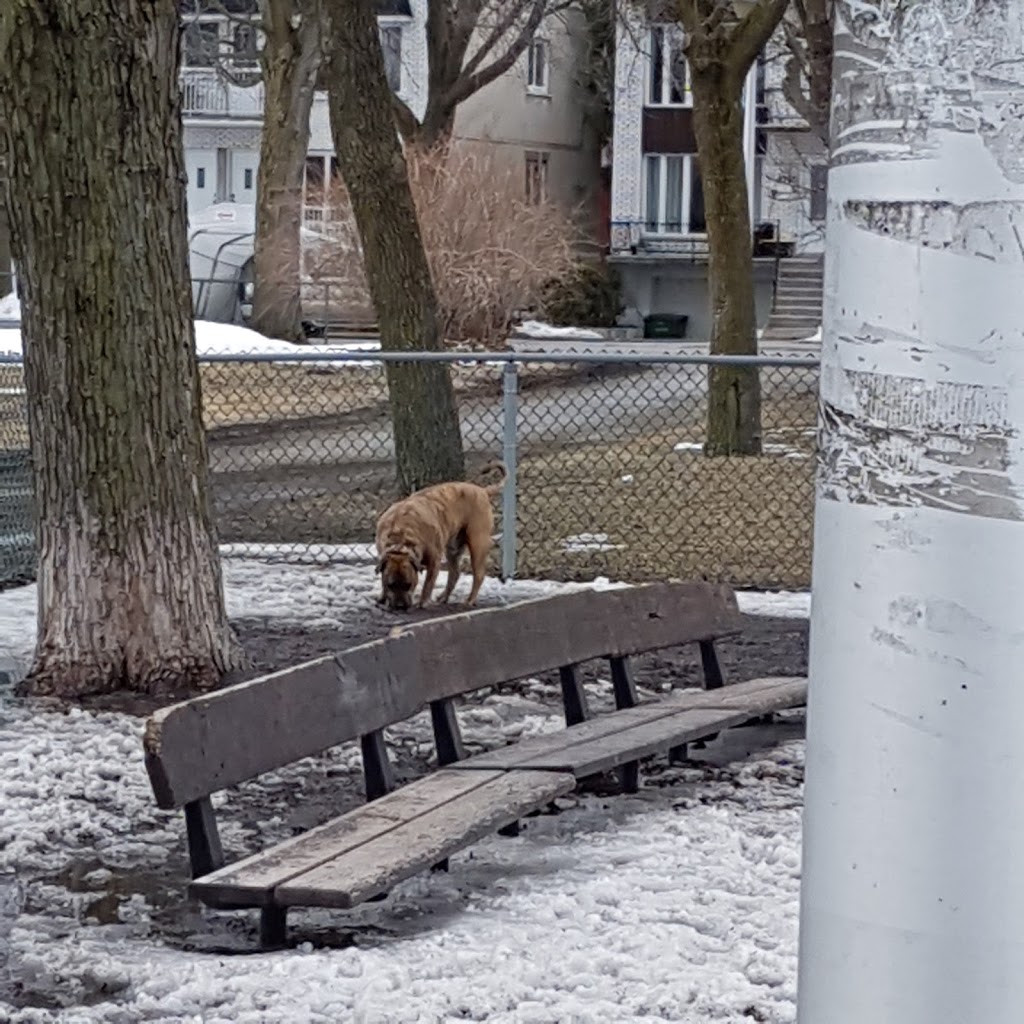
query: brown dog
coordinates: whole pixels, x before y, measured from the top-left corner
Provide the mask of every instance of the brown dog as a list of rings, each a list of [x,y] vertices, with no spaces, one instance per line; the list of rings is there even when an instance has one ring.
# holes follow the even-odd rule
[[[504,487],[507,475],[505,465],[496,463],[502,479],[488,487],[466,482],[449,482],[427,487],[391,505],[377,520],[376,545],[379,557],[377,572],[382,576],[382,592],[378,602],[394,610],[406,610],[411,607],[420,572],[426,573],[417,605],[422,608],[431,597],[443,558],[448,572],[447,583],[438,603],[448,602],[459,576],[459,560],[464,550],[469,549],[474,582],[465,606],[474,605],[485,576],[487,556],[491,546],[494,523],[492,500]]]

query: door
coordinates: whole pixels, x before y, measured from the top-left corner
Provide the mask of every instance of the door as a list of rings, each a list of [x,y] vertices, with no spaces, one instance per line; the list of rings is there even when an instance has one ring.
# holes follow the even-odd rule
[[[215,200],[216,180],[217,151],[213,149],[186,149],[185,159],[187,178],[187,205],[190,216],[207,208]]]
[[[232,177],[231,195],[234,202],[242,204],[256,204],[256,183],[259,158],[258,151],[246,150],[234,150],[231,155]]]

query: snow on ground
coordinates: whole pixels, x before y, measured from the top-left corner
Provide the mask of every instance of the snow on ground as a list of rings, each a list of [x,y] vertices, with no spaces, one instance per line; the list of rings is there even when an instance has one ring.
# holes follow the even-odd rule
[[[543,321],[527,320],[515,326],[513,333],[521,337],[544,339],[576,339],[605,340],[605,336],[599,332],[591,329],[567,326],[560,327],[551,325]]]
[[[20,321],[21,316],[20,303],[17,295],[12,292],[5,296],[0,298],[0,320],[7,319]]]
[[[195,323],[197,354],[202,358],[245,355],[289,357],[301,353],[310,366],[320,366],[318,360],[308,358],[312,355],[323,355],[326,362],[330,362],[340,355],[363,352],[377,352],[380,347],[378,341],[356,341],[333,345],[298,345],[285,341],[269,339],[255,331],[237,325],[198,320]],[[20,328],[0,328],[0,354],[19,355],[23,352]],[[373,361],[350,360],[344,366],[377,366]],[[11,308],[10,320],[20,320],[20,310],[15,303]],[[0,311],[0,321],[6,317]],[[287,359],[276,360],[285,363]]]
[[[297,912],[296,929],[354,927],[354,944],[344,949],[304,943],[286,952],[243,956],[181,951],[161,941],[155,910],[138,891],[119,906],[118,923],[99,926],[83,914],[90,896],[38,878],[93,857],[104,865],[90,876],[100,887],[106,874],[154,870],[183,845],[181,817],[155,810],[143,764],[140,719],[121,714],[60,711],[17,701],[0,688],[0,898],[21,892],[21,916],[0,926],[0,968],[7,934],[10,973],[27,994],[59,1008],[0,1006],[0,1018],[16,1024],[134,1024],[141,1021],[241,1024],[286,1021],[376,1024],[472,1020],[503,1024],[620,1024],[661,1021],[685,1024],[769,1022],[787,1024],[795,1020],[796,944],[803,744],[795,741],[727,768],[670,768],[634,797],[566,799],[562,814],[532,818],[518,839],[491,837],[452,859],[451,873],[422,875],[400,886],[388,900],[347,913]],[[334,553],[353,560],[347,564],[297,564],[287,546],[275,546],[266,559],[227,557],[223,565],[230,614],[314,627],[339,623],[371,600],[378,583],[358,546]],[[559,726],[554,707],[539,709],[522,695],[506,694],[467,709],[467,731],[489,743]],[[24,659],[30,652],[35,632],[35,586],[0,593],[0,635],[10,654]],[[480,601],[485,605],[544,596],[589,584],[488,580]],[[740,594],[742,609],[757,614],[807,615],[808,595]],[[267,786],[293,787],[301,765],[275,773]],[[513,722],[502,713],[515,704],[534,708],[533,720]],[[428,721],[389,738],[430,740]],[[205,911],[195,927],[200,934],[230,915]],[[224,828],[225,845],[236,849],[246,822]],[[337,755],[339,768],[355,769],[359,758],[355,748]],[[280,834],[282,821],[248,823],[257,833]],[[17,871],[24,892],[9,883]]]

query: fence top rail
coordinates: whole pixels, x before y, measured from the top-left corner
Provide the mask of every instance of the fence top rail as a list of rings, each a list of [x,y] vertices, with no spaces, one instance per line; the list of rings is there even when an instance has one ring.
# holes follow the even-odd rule
[[[764,368],[786,367],[803,368],[816,368],[820,366],[820,357],[811,355],[713,355],[696,353],[658,354],[589,351],[534,353],[502,352],[441,352],[368,350],[343,352],[304,351],[300,349],[293,353],[234,352],[198,356],[198,362],[205,365],[243,363],[256,364],[336,364],[377,362],[382,363],[519,364],[562,364],[583,363],[631,365],[750,366]],[[17,353],[0,353],[0,365],[22,365],[23,357]]]

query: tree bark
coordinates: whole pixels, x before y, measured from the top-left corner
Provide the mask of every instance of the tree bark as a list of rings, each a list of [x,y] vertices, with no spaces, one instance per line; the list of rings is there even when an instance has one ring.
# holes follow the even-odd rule
[[[407,167],[394,122],[391,93],[388,88],[372,0],[326,0],[331,128],[340,169],[349,193],[362,243],[367,278],[378,317],[382,349],[389,351],[440,351],[443,346],[437,301],[409,183]],[[388,363],[387,372],[394,432],[399,492],[404,494],[433,483],[464,477],[464,462],[459,420],[449,367],[438,363]]]
[[[785,13],[790,0],[757,0],[741,15],[729,1],[675,0],[679,18],[687,36],[685,53],[690,70],[696,141],[703,185],[709,254],[709,286],[712,320],[710,351],[716,355],[757,355],[751,224],[745,167],[742,100],[748,73]],[[706,455],[757,455],[761,452],[760,383],[757,367],[715,366],[709,369]]]
[[[309,123],[321,53],[321,34],[315,0],[261,0],[261,20],[265,41],[261,56],[265,101],[258,175],[254,267],[254,293],[251,326],[266,336],[297,341],[305,338],[301,322],[301,239],[304,169],[308,146]]]
[[[713,354],[757,355],[757,344],[751,232],[743,140],[743,110],[741,101],[747,73],[732,73],[720,57],[704,55],[691,62],[694,122],[704,196],[709,255],[709,286],[712,326],[709,351]],[[761,448],[760,381],[758,367],[717,366],[709,368],[706,455],[759,455]]]
[[[245,660],[226,618],[221,573],[211,520],[186,244],[185,179],[178,77],[179,23],[175,0],[122,0],[114,6],[76,0],[46,5],[46,17],[35,0],[8,0],[0,52],[0,107],[9,113],[0,143],[9,169],[13,244],[24,298],[22,326],[39,544],[37,647],[27,690],[69,696],[126,688],[151,693],[178,686],[209,686]]]
[[[7,184],[0,171],[0,299],[13,292],[13,281],[11,273],[12,256],[9,221],[6,208],[6,198]]]

